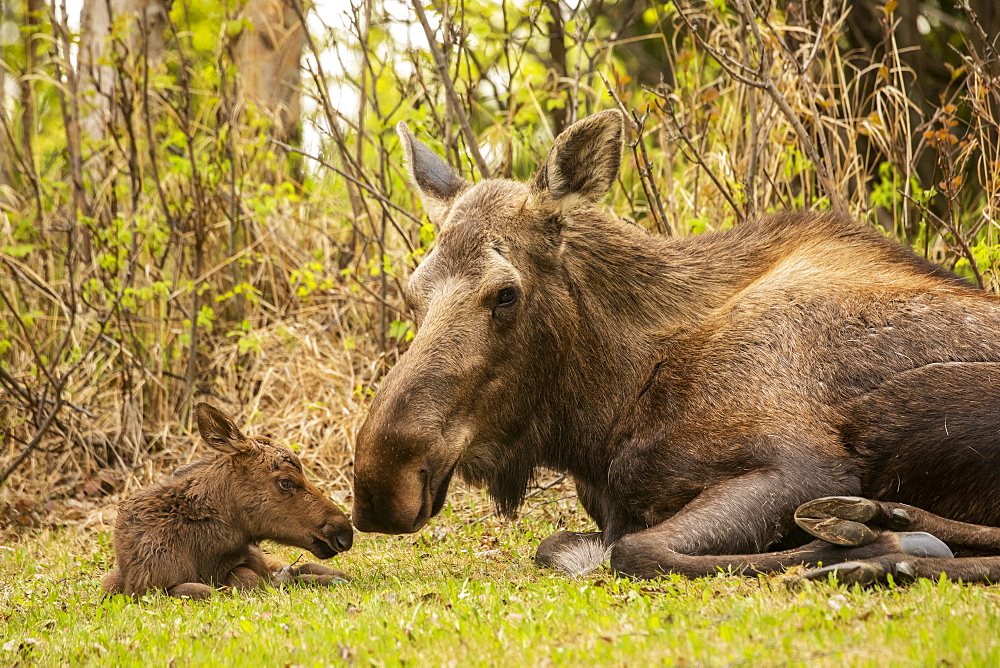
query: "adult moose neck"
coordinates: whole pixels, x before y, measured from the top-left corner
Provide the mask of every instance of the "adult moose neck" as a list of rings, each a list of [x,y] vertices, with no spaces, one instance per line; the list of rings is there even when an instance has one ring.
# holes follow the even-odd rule
[[[737,245],[716,242],[716,235],[668,239],[651,234],[637,225],[590,209],[566,216],[561,235],[563,244],[562,263],[575,307],[576,333],[557,386],[550,393],[548,421],[552,423],[553,434],[541,447],[541,465],[571,474],[579,480],[597,483],[607,479],[607,471],[616,453],[616,446],[608,439],[613,428],[633,406],[661,359],[664,338],[696,328],[731,296],[757,277],[769,261],[766,256],[750,256]]]

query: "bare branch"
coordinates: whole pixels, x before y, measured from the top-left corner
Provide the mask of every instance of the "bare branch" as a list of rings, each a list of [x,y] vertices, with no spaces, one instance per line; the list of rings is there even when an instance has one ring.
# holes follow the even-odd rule
[[[454,83],[449,75],[445,57],[437,43],[434,33],[427,19],[421,0],[412,0],[412,4],[426,36],[439,77],[444,87],[452,111],[457,118],[468,148],[483,178],[491,178],[491,172],[479,150],[478,141],[472,130],[454,86]]]

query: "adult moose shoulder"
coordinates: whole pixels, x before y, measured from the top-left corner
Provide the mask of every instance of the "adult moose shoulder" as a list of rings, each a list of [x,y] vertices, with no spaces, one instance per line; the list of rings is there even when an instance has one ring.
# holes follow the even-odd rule
[[[601,530],[591,534],[559,532],[539,546],[538,562],[568,566],[581,551],[608,551],[615,571],[645,578],[673,571],[695,577],[728,567],[746,573],[771,571],[792,564],[833,563],[844,581],[945,574],[967,580],[1000,580],[1000,556],[957,559],[931,532],[967,554],[1000,554],[1000,530],[969,525],[1000,525],[1000,301],[866,227],[833,214],[793,213],[764,217],[725,233],[666,239],[606,213],[597,205],[616,179],[622,148],[622,117],[613,110],[582,119],[559,136],[530,184],[493,179],[470,185],[400,124],[398,128],[414,184],[439,231],[436,245],[412,276],[405,297],[420,329],[410,348],[385,379],[356,441],[354,522],[360,531],[415,532],[441,509],[453,473],[486,486],[502,512],[516,511],[538,466],[565,472],[574,478],[581,502]],[[796,522],[824,542],[797,530]]]

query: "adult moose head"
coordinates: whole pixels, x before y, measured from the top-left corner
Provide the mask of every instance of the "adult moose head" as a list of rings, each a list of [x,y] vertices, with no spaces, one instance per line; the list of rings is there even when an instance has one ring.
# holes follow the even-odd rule
[[[603,211],[598,203],[616,179],[622,149],[623,117],[613,110],[582,119],[559,136],[530,184],[493,179],[470,185],[400,124],[398,128],[414,184],[439,231],[435,247],[412,276],[405,297],[420,329],[410,348],[386,377],[357,439],[353,520],[360,531],[416,532],[442,507],[453,473],[486,486],[502,512],[514,512],[538,466],[571,473],[583,505],[602,531],[590,534],[558,533],[539,546],[538,562],[568,567],[579,551],[610,553],[613,569],[645,578],[672,571],[700,576],[722,567],[757,573],[799,563],[866,561],[839,567],[839,574],[858,581],[944,572],[956,577],[1000,577],[1000,564],[951,560],[949,547],[924,532],[882,532],[886,527],[936,531],[962,550],[1000,553],[1000,530],[979,531],[955,521],[1000,524],[1000,414],[1000,307],[995,299],[853,220],[810,213],[769,216],[726,233],[665,240]],[[799,506],[830,495],[863,495],[876,500],[841,498]],[[795,522],[823,541],[806,542]],[[781,552],[761,552],[797,542],[802,546]]]

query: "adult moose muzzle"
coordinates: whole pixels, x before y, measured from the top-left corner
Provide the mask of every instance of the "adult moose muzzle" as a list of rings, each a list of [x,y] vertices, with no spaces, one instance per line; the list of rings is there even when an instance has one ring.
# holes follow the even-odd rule
[[[725,233],[664,239],[603,211],[598,205],[619,172],[623,125],[617,110],[586,117],[560,134],[531,183],[492,179],[469,184],[400,125],[399,131],[413,182],[439,231],[435,247],[412,275],[405,298],[420,328],[410,348],[386,377],[357,439],[353,520],[361,531],[416,532],[441,508],[453,473],[486,486],[502,512],[515,512],[537,467],[570,473],[582,503],[601,531],[585,534],[559,532],[541,544],[536,560],[568,568],[580,552],[610,556],[614,570],[643,578],[673,572],[696,576],[727,568],[749,573],[823,561],[848,581],[944,574],[969,580],[1000,579],[1000,555],[954,560],[947,544],[968,554],[1000,554],[1000,528],[1000,513],[1000,301],[866,226],[832,214],[794,213],[763,217]]]

